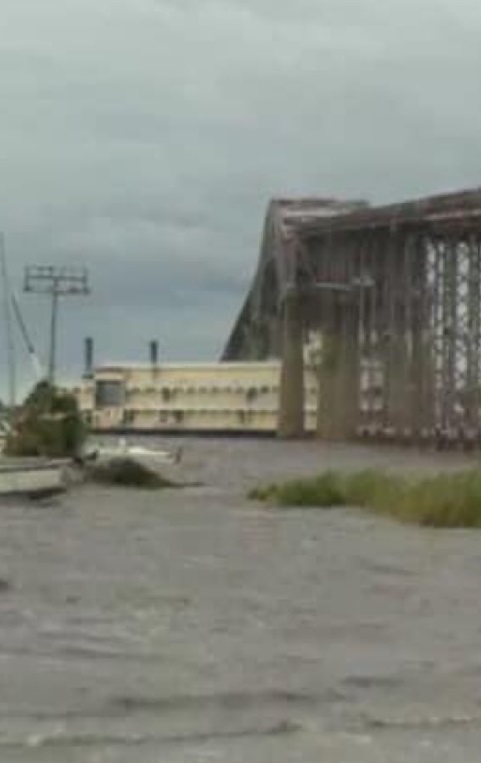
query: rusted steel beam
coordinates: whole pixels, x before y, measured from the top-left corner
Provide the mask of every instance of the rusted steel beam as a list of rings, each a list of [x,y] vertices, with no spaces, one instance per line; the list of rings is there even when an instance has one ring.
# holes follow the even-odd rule
[[[297,233],[301,239],[307,239],[328,233],[335,233],[343,231],[358,231],[376,228],[390,229],[394,231],[400,227],[423,226],[429,225],[441,227],[451,225],[470,228],[474,225],[481,227],[481,188],[447,195],[433,196],[413,201],[383,206],[358,209],[351,212],[326,218],[300,222],[297,227]]]

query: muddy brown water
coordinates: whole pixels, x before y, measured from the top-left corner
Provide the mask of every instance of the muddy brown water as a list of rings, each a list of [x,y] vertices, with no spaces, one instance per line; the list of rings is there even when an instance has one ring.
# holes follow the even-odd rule
[[[403,526],[354,510],[271,510],[245,500],[246,491],[255,484],[281,476],[307,474],[326,467],[357,468],[380,464],[403,470],[441,471],[472,463],[475,458],[353,447],[268,441],[187,440],[179,475],[203,485],[154,493],[92,488],[76,489],[58,501],[39,505],[6,504],[0,508],[0,763],[81,763],[190,763],[194,761],[373,763],[389,762],[480,763],[481,738],[481,531],[426,531]]]

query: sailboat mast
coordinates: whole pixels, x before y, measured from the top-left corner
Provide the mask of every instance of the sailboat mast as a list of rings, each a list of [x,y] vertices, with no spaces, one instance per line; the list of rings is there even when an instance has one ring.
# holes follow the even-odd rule
[[[10,412],[13,413],[16,403],[16,374],[15,349],[11,310],[10,287],[6,254],[5,239],[4,234],[0,231],[0,264],[3,290],[4,306],[4,314],[7,345],[7,356]]]
[[[17,296],[15,292],[12,291],[11,298],[14,314],[28,353],[33,367],[36,382],[42,381],[43,376],[42,367],[36,352],[28,330],[27,325],[23,316]]]

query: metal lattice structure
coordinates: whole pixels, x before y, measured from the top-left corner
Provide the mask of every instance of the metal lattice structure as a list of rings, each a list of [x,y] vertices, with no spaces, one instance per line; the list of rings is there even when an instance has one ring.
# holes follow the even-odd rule
[[[225,350],[224,359],[282,356],[284,393],[280,405],[289,408],[284,433],[294,435],[302,432],[302,399],[292,405],[292,397],[300,396],[299,381],[302,348],[311,332],[319,332],[322,344],[319,405],[319,434],[328,437],[350,437],[358,434],[455,442],[481,443],[481,189],[377,208],[360,203],[318,202],[273,202],[269,208],[258,270],[249,294]]]
[[[58,307],[60,297],[85,296],[90,293],[88,270],[82,267],[27,266],[24,275],[24,292],[48,295],[51,299],[50,345],[49,354],[49,368],[48,375],[49,381],[53,384],[55,380]]]

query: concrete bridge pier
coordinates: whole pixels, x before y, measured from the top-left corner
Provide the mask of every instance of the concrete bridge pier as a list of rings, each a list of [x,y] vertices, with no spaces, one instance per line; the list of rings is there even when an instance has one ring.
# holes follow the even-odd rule
[[[430,332],[425,331],[425,319],[423,305],[415,304],[413,311],[412,348],[410,374],[410,393],[409,408],[411,419],[411,427],[416,439],[423,439],[424,435],[433,431],[435,424],[435,413],[436,379],[433,352],[433,338]]]
[[[390,335],[387,339],[389,346],[386,361],[386,395],[385,426],[393,429],[398,437],[410,428],[409,373],[409,357],[403,323],[399,321],[393,324]]]
[[[361,374],[360,351],[359,322],[359,314],[358,305],[355,298],[348,297],[342,309],[342,350],[341,381],[339,387],[339,394],[341,395],[340,406],[338,406],[342,439],[353,439],[356,435],[357,426],[360,419],[360,403]]]
[[[341,356],[339,336],[332,329],[323,331],[322,348],[322,357],[319,377],[317,423],[317,435],[319,439],[331,440],[339,439],[340,435],[338,423],[339,391],[340,362]]]
[[[424,341],[421,330],[419,336],[415,336],[413,344],[413,353],[411,371],[411,386],[410,411],[413,431],[416,439],[422,439],[424,434],[432,432],[435,426],[435,407],[436,381],[431,342]]]
[[[304,367],[303,344],[303,319],[301,299],[299,295],[294,292],[286,296],[283,304],[282,325],[282,358],[279,405],[278,434],[279,438],[290,439],[301,438],[305,435],[304,414]]]
[[[354,437],[359,416],[360,376],[359,342],[356,306],[350,300],[343,301],[332,307],[331,320],[326,324],[323,332],[322,355],[319,384],[317,435],[320,439],[331,440],[345,440]]]

